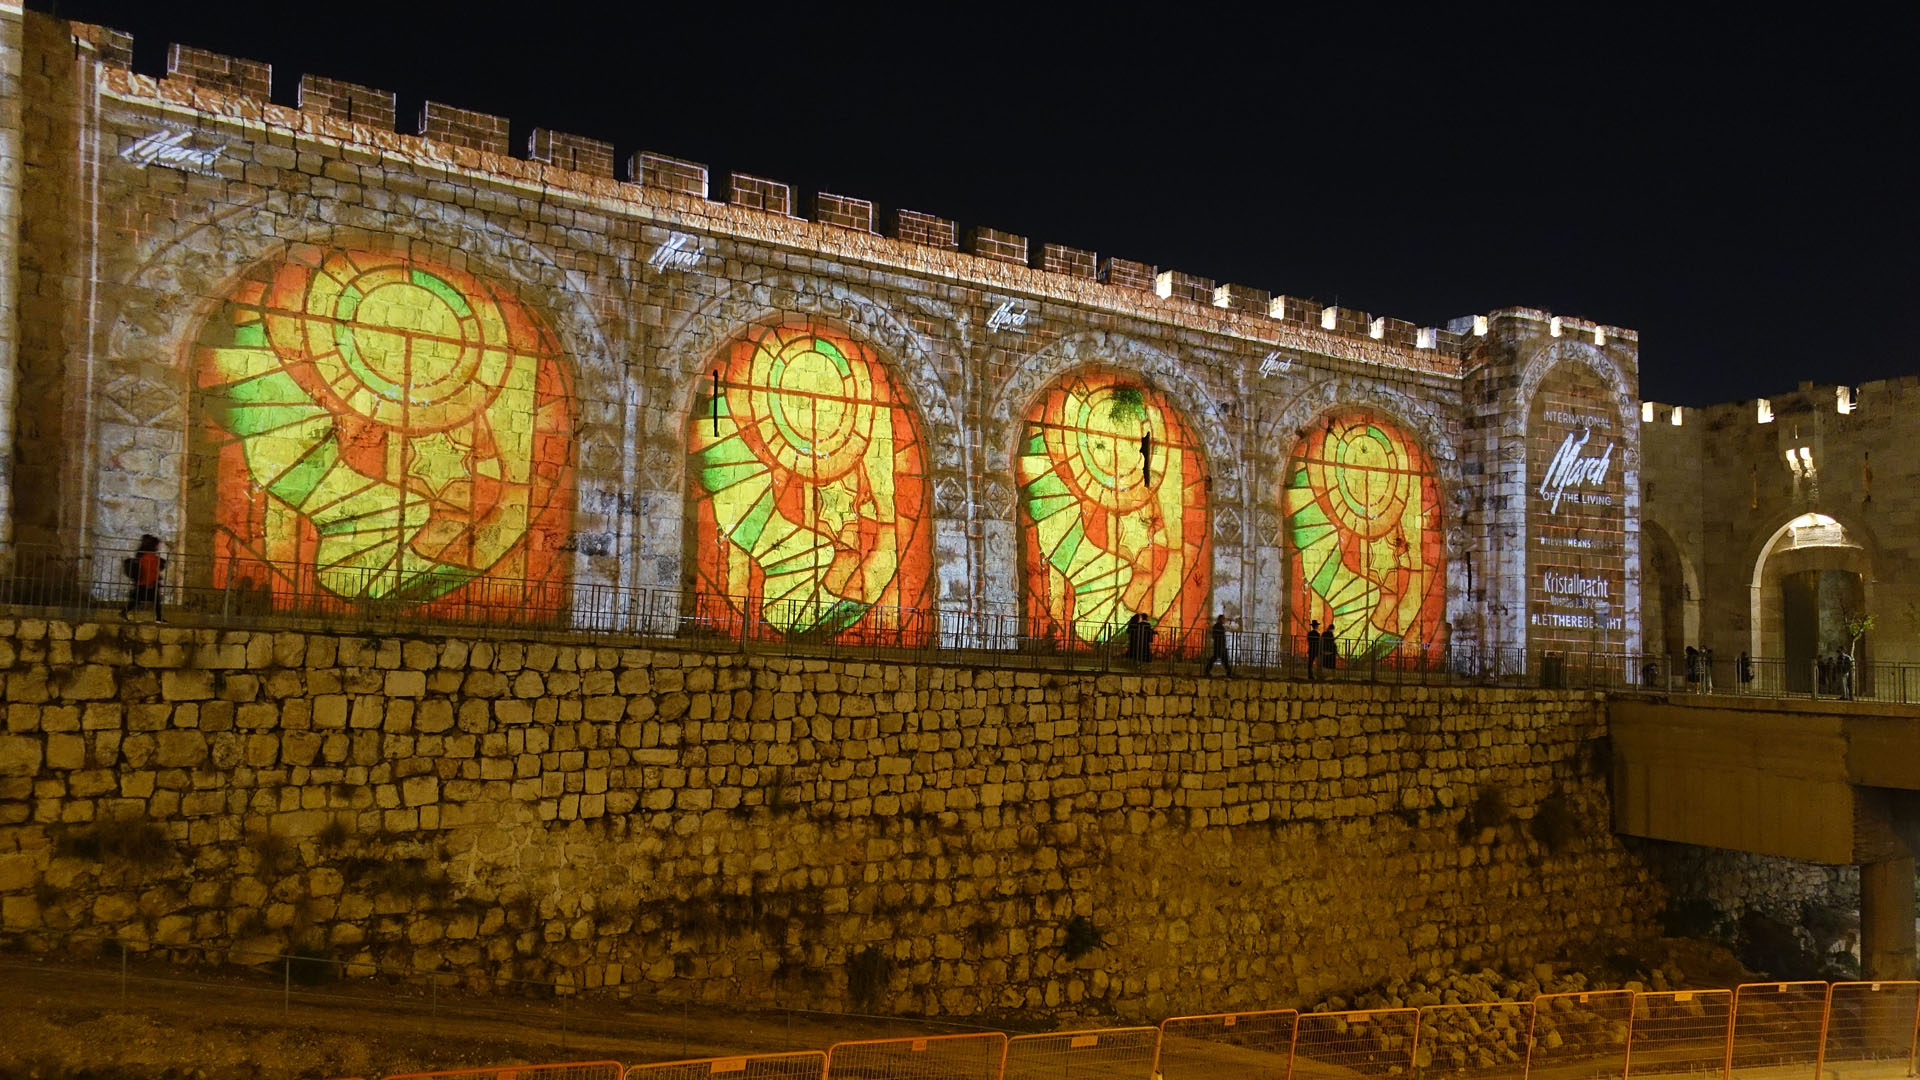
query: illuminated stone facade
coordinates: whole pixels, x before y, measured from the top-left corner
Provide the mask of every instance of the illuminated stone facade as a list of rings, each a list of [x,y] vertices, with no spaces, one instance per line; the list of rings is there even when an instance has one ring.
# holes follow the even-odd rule
[[[919,641],[961,635],[978,613],[1025,616],[1024,632],[1064,646],[1110,639],[1137,612],[1188,649],[1216,611],[1251,632],[1298,632],[1316,618],[1376,657],[1488,646],[1618,651],[1636,647],[1638,469],[1637,340],[1633,332],[1516,308],[1431,329],[901,210],[878,222],[871,202],[819,192],[802,209],[788,185],[641,153],[618,181],[610,145],[540,129],[516,157],[502,119],[429,103],[418,118],[396,118],[393,95],[310,76],[299,79],[300,109],[269,104],[266,66],[175,46],[166,79],[131,73],[126,36],[6,6],[3,77],[26,76],[0,113],[0,256],[20,261],[0,296],[1,413],[14,428],[0,529],[26,548],[112,553],[151,531],[205,584],[246,588],[267,605],[317,597],[576,622],[582,595],[761,633]]]
[[[1688,645],[1714,649],[1721,682],[1740,651],[1785,666],[1779,676],[1792,689],[1805,689],[1814,659],[1845,647],[1845,616],[1872,614],[1876,626],[1861,639],[1860,662],[1920,664],[1920,516],[1913,496],[1920,479],[1914,417],[1920,414],[1920,378],[1905,377],[1850,387],[1805,383],[1790,393],[1696,409],[1647,402],[1641,428],[1645,455],[1643,528],[1647,587],[1644,631],[1649,653],[1679,654]],[[1880,676],[1908,679],[1907,698],[1920,692],[1920,672],[1880,672]],[[1866,689],[1892,694],[1897,687],[1884,685]]]

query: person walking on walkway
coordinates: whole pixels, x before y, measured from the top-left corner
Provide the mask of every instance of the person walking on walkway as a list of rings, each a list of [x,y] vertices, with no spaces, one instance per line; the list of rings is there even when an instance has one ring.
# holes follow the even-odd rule
[[[1217,615],[1211,627],[1211,650],[1205,669],[1205,675],[1210,676],[1216,661],[1224,666],[1226,674],[1229,678],[1234,677],[1228,649],[1227,618],[1223,613]]]
[[[1336,669],[1339,663],[1339,648],[1335,626],[1330,622],[1328,627],[1321,640],[1322,650],[1322,666],[1329,671]]]
[[[158,554],[160,543],[159,538],[151,534],[143,534],[136,554],[125,561],[125,570],[133,583],[121,614],[124,619],[130,617],[135,607],[151,602],[156,623],[163,621],[160,592],[160,577],[166,561]]]
[[[1322,634],[1317,620],[1311,620],[1309,629],[1306,636],[1306,646],[1305,655],[1308,680],[1317,679],[1316,670],[1320,657]]]

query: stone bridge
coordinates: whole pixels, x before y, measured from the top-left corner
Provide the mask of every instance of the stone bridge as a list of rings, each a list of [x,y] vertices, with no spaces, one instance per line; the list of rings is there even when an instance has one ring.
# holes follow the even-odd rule
[[[1920,706],[1871,702],[1702,696],[1617,695],[1608,704],[1613,747],[1612,798],[1615,830],[1623,834],[1831,864],[1857,864],[1861,870],[1862,973],[1871,978],[1912,978],[1915,970],[1915,852],[1920,850]]]

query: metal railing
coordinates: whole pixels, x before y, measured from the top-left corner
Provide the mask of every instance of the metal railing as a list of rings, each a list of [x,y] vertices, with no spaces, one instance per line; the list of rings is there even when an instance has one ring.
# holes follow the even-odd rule
[[[1407,1077],[1424,1080],[1500,1077],[1509,1080],[1602,1080],[1662,1076],[1811,1080],[1912,1077],[1920,1044],[1920,981],[1828,983],[1762,983],[1722,989],[1646,992],[1603,990],[1541,995],[1528,1002],[1499,1002],[1325,1012],[1253,1011],[1172,1018],[1155,1027],[1104,1028],[1008,1037],[987,1034],[843,1042],[826,1049],[824,1059],[791,1052],[740,1055],[629,1067],[625,1080],[737,1076],[805,1080],[917,1080],[934,1077],[973,1080],[1350,1080],[1362,1077]],[[1818,1008],[1806,1009],[1808,987],[1819,988]]]
[[[545,992],[532,1013],[436,996],[430,1006],[417,987],[395,1001],[314,987],[315,965],[334,965],[334,979],[348,980],[357,965],[320,958],[205,950],[270,976],[275,985],[127,973],[128,950],[194,954],[199,949],[119,940],[121,1011],[155,1000],[170,1009],[183,998],[168,987],[197,987],[228,994],[247,991],[282,999],[286,1024],[307,1023],[295,1007],[382,1010],[394,1006],[511,1026],[561,1048],[591,1043],[592,1054],[553,1059],[554,1064],[388,1073],[388,1079],[500,1080],[554,1077],[558,1080],[691,1080],[708,1077],[784,1080],[874,1080],[959,1076],[984,1080],[1060,1080],[1089,1077],[1177,1080],[1262,1080],[1398,1076],[1419,1080],[1609,1078],[1672,1076],[1825,1080],[1913,1076],[1920,1039],[1920,981],[1766,982],[1721,989],[1642,991],[1600,989],[1539,995],[1529,1000],[1326,1011],[1252,1010],[1170,1018],[1156,1025],[1020,1034],[978,1027],[951,1034],[926,1030],[968,1026],[904,1020],[917,1029],[904,1036],[839,1038],[823,1049],[794,1045],[791,1009],[784,1040],[757,1032],[764,1048],[714,1057],[616,1062],[624,1027],[640,1042],[714,1045],[715,1030],[682,1012],[677,1030],[662,1023],[685,1005],[654,1001],[655,1016],[624,1002],[615,1023],[580,1006],[569,1018],[570,980],[526,985]],[[381,970],[360,975],[409,975],[432,989],[457,978],[453,973]],[[868,1022],[884,1018],[802,1011],[814,1019]],[[62,980],[75,985],[96,972],[62,967]],[[158,996],[128,1002],[129,982]],[[0,970],[42,967],[0,960]]]
[[[344,567],[331,570],[234,554],[168,556],[157,595],[165,618],[201,626],[437,635],[463,631],[543,638],[593,637],[682,644],[707,650],[967,664],[973,666],[1158,672],[1211,670],[1212,626],[1161,624],[1142,635],[1113,620],[1064,625],[1017,611],[949,607],[848,608],[843,602],[765,600],[688,590],[482,577],[430,597],[427,577],[406,578],[389,568]],[[1231,670],[1269,678],[1350,680],[1421,685],[1468,685],[1850,698],[1920,704],[1920,664],[1864,663],[1845,673],[1816,661],[1793,665],[1775,658],[1736,659],[1453,645],[1338,635],[1310,658],[1305,637],[1233,627],[1225,634]],[[136,598],[124,565],[137,553],[130,548],[78,553],[16,544],[0,551],[0,606],[72,619],[113,618]],[[134,618],[153,601],[141,594]]]

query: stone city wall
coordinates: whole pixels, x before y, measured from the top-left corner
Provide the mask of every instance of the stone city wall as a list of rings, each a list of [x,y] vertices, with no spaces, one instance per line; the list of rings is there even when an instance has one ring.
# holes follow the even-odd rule
[[[1643,425],[1645,531],[1652,542],[1645,630],[1650,650],[1677,653],[1689,644],[1713,649],[1728,660],[1743,650],[1772,659],[1787,655],[1778,579],[1767,564],[1778,559],[1777,570],[1838,569],[1860,575],[1863,607],[1877,622],[1860,647],[1863,661],[1920,663],[1920,505],[1912,495],[1920,486],[1920,456],[1913,453],[1920,378],[1911,376],[1851,386],[1804,383],[1789,393],[1698,408],[1647,403]],[[1785,554],[1775,548],[1789,524],[1807,513],[1832,518],[1844,531],[1844,546]]]
[[[1325,992],[1468,965],[1535,962],[1578,944],[1649,933],[1662,891],[1607,827],[1603,707],[1590,694],[1196,679],[1189,673],[1104,674],[888,664],[584,643],[232,631],[0,620],[6,706],[0,745],[0,927],[13,943],[65,950],[106,935],[147,943],[316,952],[349,961],[451,971],[474,986],[511,976],[733,1003],[824,1003],[958,1016],[1039,1008],[1138,1017],[1307,1003]]]
[[[524,148],[509,146],[507,121],[429,101],[417,117],[396,115],[394,94],[309,75],[297,78],[297,109],[268,100],[269,66],[174,45],[164,78],[133,71],[127,35],[28,12],[20,39],[21,117],[0,148],[18,143],[18,388],[0,401],[19,421],[11,485],[14,536],[35,551],[117,553],[150,531],[204,584],[271,579],[280,596],[322,585],[349,597],[533,581],[544,611],[591,590],[748,591],[724,560],[742,541],[738,508],[703,518],[736,448],[715,397],[747,416],[747,384],[818,394],[825,370],[748,371],[736,348],[777,328],[835,343],[869,385],[832,393],[889,406],[880,455],[837,457],[818,504],[791,497],[781,513],[860,556],[858,603],[957,612],[1012,611],[1029,602],[1050,550],[1029,550],[1032,479],[1019,464],[1047,395],[1089,373],[1141,394],[1162,435],[1159,481],[1182,488],[1158,513],[1180,528],[1153,534],[1191,573],[1155,593],[1149,614],[1169,627],[1225,612],[1263,633],[1306,620],[1287,536],[1314,528],[1287,499],[1293,453],[1312,435],[1355,417],[1433,480],[1412,494],[1404,556],[1383,536],[1360,566],[1408,568],[1422,608],[1379,629],[1387,640],[1515,647],[1526,644],[1528,480],[1527,396],[1563,365],[1590,371],[1610,413],[1635,407],[1638,339],[1632,331],[1519,307],[1432,327],[1113,257],[822,191],[804,199],[787,185],[642,151],[616,180],[612,145],[538,127]],[[1611,478],[1636,513],[1637,428],[1627,425]],[[1607,565],[1629,607],[1638,563],[1631,532]],[[382,534],[379,553],[334,540],[348,524]],[[366,566],[403,565],[405,582],[352,580]],[[1144,567],[1158,564],[1123,537],[1108,543]],[[781,448],[752,445],[755,462],[782,469]],[[1583,642],[1590,652],[1623,648],[1619,634]]]

